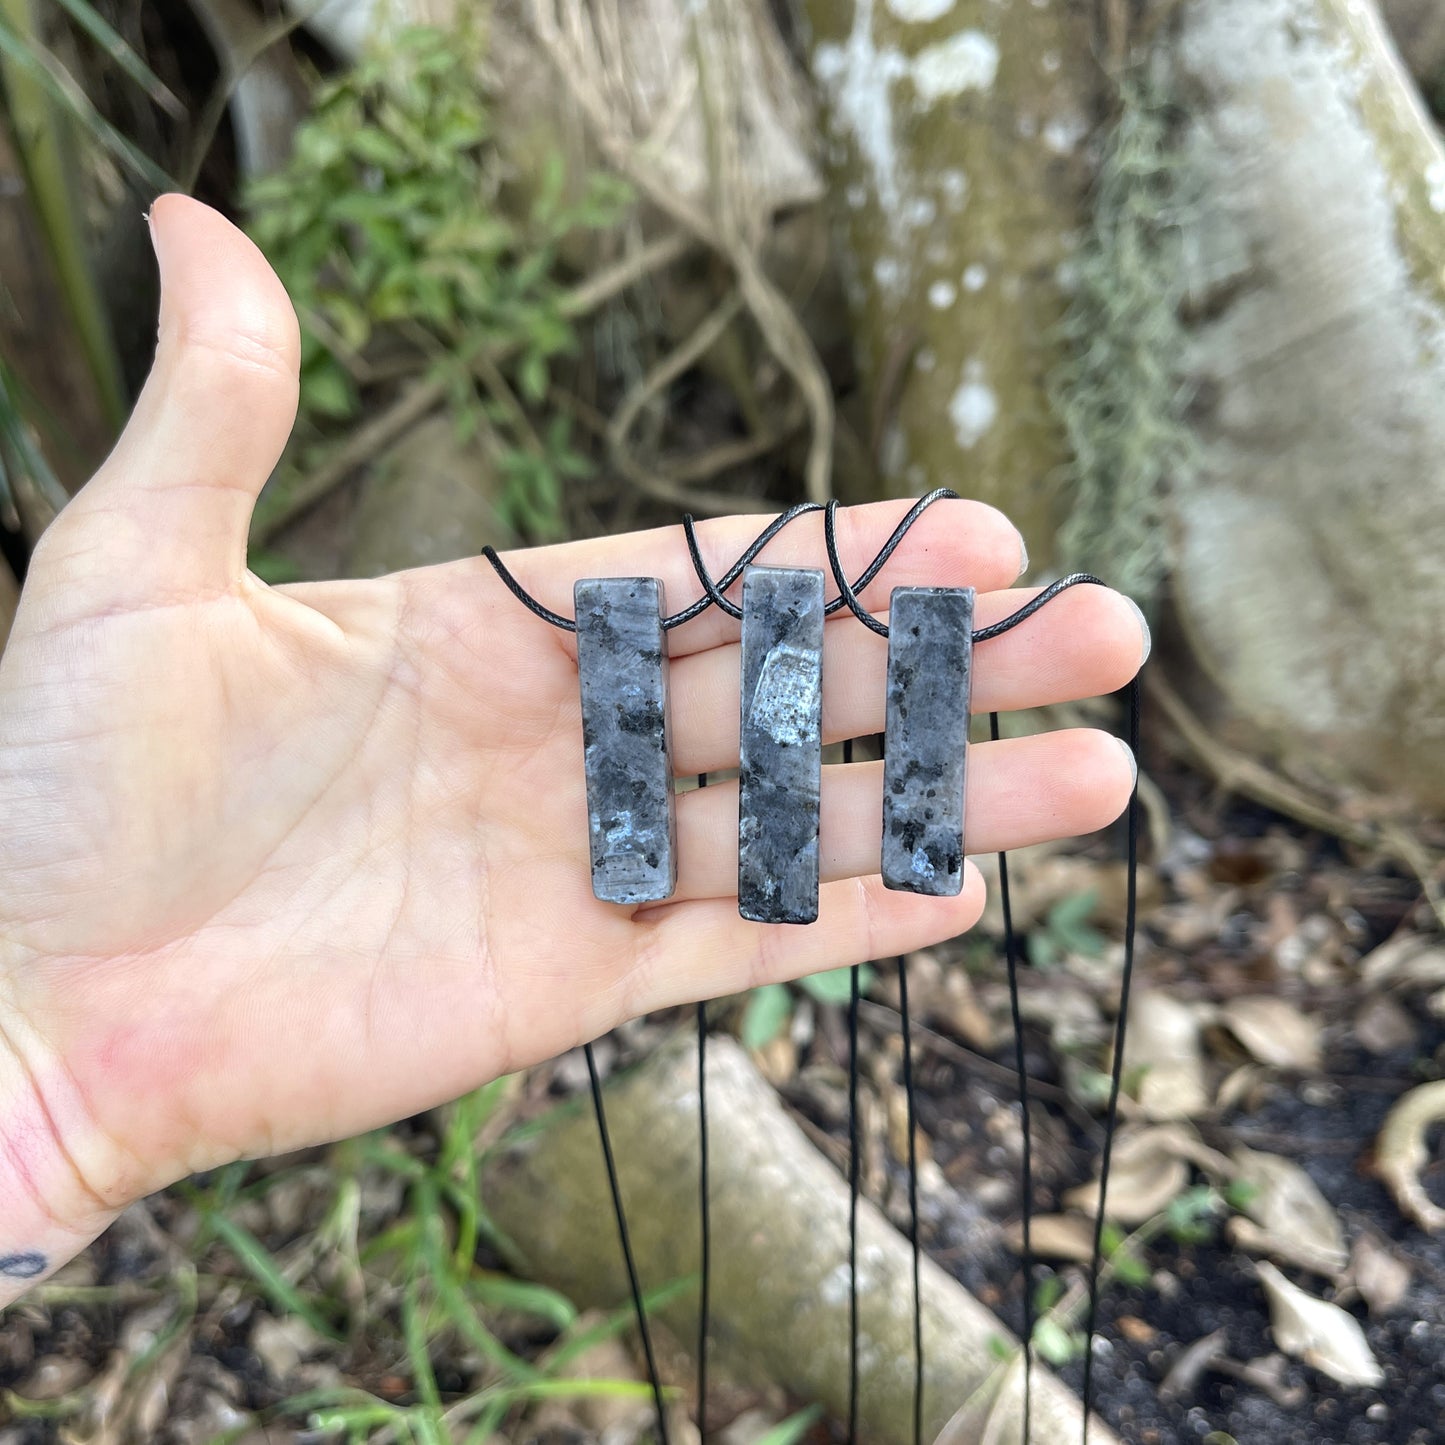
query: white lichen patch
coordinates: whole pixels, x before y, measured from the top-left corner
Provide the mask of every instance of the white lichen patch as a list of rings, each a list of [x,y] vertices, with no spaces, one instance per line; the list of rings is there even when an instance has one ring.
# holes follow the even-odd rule
[[[897,19],[905,23],[926,23],[939,19],[953,9],[956,0],[887,0],[888,9]]]
[[[972,359],[965,367],[964,379],[949,401],[949,412],[958,445],[965,450],[972,449],[992,427],[998,415],[998,398],[985,379],[982,363]]]
[[[1437,161],[1428,166],[1425,173],[1428,203],[1432,211],[1438,214],[1445,213],[1445,163]]]
[[[893,47],[878,48],[873,35],[873,0],[857,0],[853,28],[844,44],[824,42],[813,53],[813,69],[817,80],[830,91],[837,128],[851,135],[870,174],[885,218],[897,218],[903,198],[899,152],[894,130],[891,90],[895,82],[910,71],[909,60]]]
[[[930,305],[939,310],[945,310],[954,305],[957,299],[957,288],[950,282],[946,280],[936,280],[929,286],[927,294]]]
[[[998,47],[991,37],[977,29],[967,29],[927,47],[914,58],[911,65],[911,77],[920,100],[928,104],[969,91],[988,91],[996,78],[999,60]]]
[[[951,210],[958,211],[965,204],[968,194],[968,178],[962,170],[952,168],[942,171],[938,178],[939,190],[945,202]]]
[[[930,197],[921,195],[914,197],[906,203],[903,213],[903,221],[910,229],[920,229],[930,226],[937,217],[937,205]]]
[[[985,265],[975,262],[966,267],[962,276],[962,285],[966,292],[975,293],[982,289],[988,279],[988,271]]]
[[[1042,136],[1045,146],[1056,155],[1067,155],[1072,153],[1089,132],[1087,122],[1078,114],[1064,114],[1051,118],[1044,126]]]

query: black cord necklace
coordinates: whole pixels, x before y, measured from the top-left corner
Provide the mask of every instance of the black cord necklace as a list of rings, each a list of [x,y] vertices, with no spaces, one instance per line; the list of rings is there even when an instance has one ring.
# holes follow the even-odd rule
[[[719,579],[713,579],[703,560],[692,516],[682,518],[686,542],[703,595],[683,609],[659,620],[664,631],[683,625],[714,606],[738,621],[744,611],[725,595],[774,538],[799,517],[823,510],[826,556],[838,594],[822,608],[826,617],[846,608],[872,632],[887,638],[890,629],[862,606],[858,594],[876,578],[923,512],[939,501],[960,498],[952,489],[938,488],[918,500],[855,581],[847,579],[839,555],[836,526],[838,504],[801,503],[776,516]],[[1123,965],[1088,1283],[1083,1388],[1083,1443],[1087,1445],[1093,1390],[1093,1357],[1107,1190],[1122,1081],[1127,1012],[1134,964],[1137,911],[1139,796],[1136,782],[1127,811],[1127,900]],[[1024,1350],[1023,1440],[1030,1445],[1035,1261],[1030,1230],[1034,1203],[1030,1102],[1019,997],[1018,960],[1006,855],[999,853],[1000,891],[1022,1131],[1021,1184]],[[856,1443],[859,1399],[859,1322],[857,1230],[861,1186],[858,1029],[860,970],[851,969],[849,1009],[849,1338],[848,1441]],[[916,1142],[916,1101],[906,961],[899,959],[899,986],[908,1141],[907,1158],[912,1264],[914,1369],[912,1434],[915,1445],[922,1443],[924,1383]],[[584,1050],[610,1195],[655,1406],[659,1442],[670,1445],[667,1414],[608,1131],[602,1089],[591,1043]],[[700,1148],[699,1202],[701,1231],[700,1296],[696,1381],[699,1431],[705,1441],[711,1277],[706,1071],[707,1013],[705,1000],[696,1004]],[[1074,585],[1104,585],[1093,575],[1078,573],[1059,579],[1000,622],[972,630],[972,642],[979,645],[1013,630]],[[531,613],[555,627],[575,633],[578,623],[544,606],[521,586],[492,547],[482,552],[507,588]],[[1137,677],[1128,685],[1128,741],[1136,757],[1139,743],[1140,685]],[[999,738],[998,713],[990,715],[991,738]],[[844,763],[852,762],[852,740],[844,743]]]

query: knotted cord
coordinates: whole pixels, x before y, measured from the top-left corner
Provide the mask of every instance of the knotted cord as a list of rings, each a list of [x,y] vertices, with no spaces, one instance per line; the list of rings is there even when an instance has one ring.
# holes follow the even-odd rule
[[[889,627],[864,609],[858,595],[874,580],[923,512],[940,500],[961,498],[950,488],[937,488],[915,503],[855,582],[843,570],[837,542],[837,501],[799,503],[775,517],[718,580],[713,578],[704,561],[691,514],[682,518],[687,547],[704,595],[661,623],[669,631],[715,606],[737,621],[743,610],[724,595],[767,545],[798,517],[822,510],[828,564],[839,593],[823,609],[830,616],[845,607],[872,632],[886,638]],[[1107,1189],[1122,1081],[1125,1036],[1137,930],[1138,798],[1137,780],[1128,807],[1128,879],[1124,959],[1088,1286],[1083,1391],[1083,1443],[1087,1445],[1093,1382],[1092,1368]],[[1024,1445],[1029,1445],[1034,1314],[1031,1224],[1033,1192],[1030,1110],[1006,855],[1000,851],[1000,891],[1023,1134],[1022,1191],[1024,1290]],[[858,1106],[858,1029],[860,970],[855,964],[850,971],[849,1030],[849,1115],[850,1161],[849,1262],[850,1280],[848,1441],[856,1443],[859,1396],[857,1222],[861,1186]],[[915,1445],[922,1445],[923,1358],[916,1144],[916,1105],[905,960],[899,960],[904,1085],[907,1108],[909,1195],[912,1241],[914,1379],[912,1428]],[[592,1044],[584,1048],[611,1198],[655,1404],[661,1445],[669,1445],[665,1406],[627,1227]],[[697,1387],[700,1431],[705,1432],[711,1262],[706,1099],[706,1003],[697,1004],[699,1075],[701,1278]],[[1076,573],[1057,580],[1001,621],[973,631],[974,645],[1005,635],[1074,585],[1106,585],[1090,574]],[[576,623],[542,604],[522,587],[490,545],[481,552],[511,593],[534,615],[560,629],[575,633]],[[1128,690],[1128,743],[1137,758],[1141,688],[1136,676]],[[999,738],[998,714],[991,714],[991,738]],[[852,740],[844,743],[844,762],[852,762]]]

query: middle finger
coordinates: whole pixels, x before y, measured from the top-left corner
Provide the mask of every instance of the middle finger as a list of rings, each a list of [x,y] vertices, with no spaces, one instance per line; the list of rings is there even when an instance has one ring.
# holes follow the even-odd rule
[[[1101,695],[1122,687],[1141,665],[1147,645],[1138,612],[1124,596],[1108,588],[1082,584],[1066,591],[1016,628],[976,648],[972,690],[972,711],[1017,710]],[[673,660],[671,670],[674,764],[679,776],[738,766],[741,647],[735,641]],[[829,742],[883,731],[887,642],[845,612],[830,619],[826,627],[823,675],[823,736]],[[982,627],[1003,619],[1038,593],[1038,589],[1010,589],[980,595],[974,625]]]

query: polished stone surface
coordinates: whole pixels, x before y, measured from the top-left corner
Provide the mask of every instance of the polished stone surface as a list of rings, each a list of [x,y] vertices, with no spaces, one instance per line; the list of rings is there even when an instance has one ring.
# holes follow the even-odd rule
[[[969,721],[974,589],[909,587],[893,589],[890,602],[881,872],[887,888],[939,896],[957,895],[962,887],[967,734]]]
[[[599,900],[625,904],[659,901],[673,894],[677,878],[675,804],[668,697],[668,658],[662,618],[666,606],[662,582],[653,578],[580,579],[574,590],[593,889]]]
[[[821,776],[821,675],[824,620],[824,584],[821,570],[752,566],[743,573],[739,825],[739,911],[745,919],[771,923],[810,923],[817,918],[819,893],[818,831]]]

